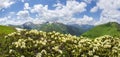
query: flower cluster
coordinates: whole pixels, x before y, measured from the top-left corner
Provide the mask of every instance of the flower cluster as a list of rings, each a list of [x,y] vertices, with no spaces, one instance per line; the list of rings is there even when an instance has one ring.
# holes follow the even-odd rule
[[[71,36],[73,35],[67,34],[62,34],[58,32],[54,32],[56,31],[46,33],[46,32],[34,30],[26,31],[28,30],[22,30],[24,31],[15,32],[11,34],[7,35],[9,36],[5,36],[6,38],[6,42],[7,42],[9,47],[8,50],[9,50],[8,55],[10,57],[18,57],[22,56],[27,57],[120,57],[120,38],[114,38],[110,36],[106,35],[98,38],[92,39],[81,37]]]

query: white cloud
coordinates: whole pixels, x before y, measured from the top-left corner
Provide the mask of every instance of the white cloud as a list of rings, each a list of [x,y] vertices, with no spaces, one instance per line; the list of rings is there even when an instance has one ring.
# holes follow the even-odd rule
[[[40,18],[44,20],[51,21],[65,22],[66,24],[68,19],[70,21],[73,17],[74,19],[73,15],[76,13],[80,13],[86,11],[86,5],[87,7],[86,3],[82,2],[78,3],[80,2],[74,1],[67,1],[66,4],[67,5],[65,5],[58,3],[52,6],[56,7],[55,10],[50,10],[48,9],[48,5],[44,5],[44,7],[42,4],[34,5],[34,6],[31,10],[32,13],[38,13],[37,17],[38,15],[39,17]]]
[[[3,8],[7,8],[11,6],[11,5],[15,3],[13,0],[0,0],[0,10]]]
[[[19,13],[11,12],[9,13],[8,16],[1,18],[0,19],[0,24],[5,25],[12,24],[16,25],[20,25],[26,22],[32,22],[36,24],[40,24],[45,22],[46,21],[39,18],[35,17],[37,18],[34,18],[30,17],[30,14],[28,10],[23,10],[21,11],[17,12]]]
[[[25,18],[29,17],[29,12],[26,10],[22,11],[19,11],[17,14],[18,17],[21,18]]]
[[[100,16],[100,20],[96,23],[97,26],[98,24],[107,23],[107,22],[119,22],[120,23],[120,10],[117,10],[120,9],[120,0],[110,0],[108,1],[108,0],[100,0],[97,2],[97,5],[95,7],[96,7],[102,10],[102,12]],[[95,10],[96,11],[99,9]],[[92,11],[92,9],[91,10]],[[93,9],[94,9],[94,8]],[[93,11],[94,11],[94,10]]]
[[[75,23],[80,25],[85,24],[87,24],[92,25],[94,20],[93,18],[86,15],[84,15],[83,18],[74,19],[71,23]]]
[[[8,18],[6,17],[2,18],[0,18],[0,24],[5,25],[6,25],[6,22]]]
[[[120,0],[108,0],[110,1],[104,0],[99,0],[99,3],[98,1],[97,6],[101,9],[105,10],[106,9],[119,9],[120,7]]]
[[[8,18],[0,18],[0,22],[2,22],[6,20]]]
[[[34,5],[33,7],[29,7],[29,3],[25,3],[24,6],[24,10],[22,10],[16,13],[16,18],[14,18],[12,19],[10,15],[9,17],[11,18],[5,18],[7,19],[6,24],[22,24],[26,22],[30,21],[37,24],[39,23],[39,24],[43,23],[47,21],[56,22],[60,22],[66,24],[70,24],[70,23],[72,24],[73,23],[82,25],[80,24],[92,24],[93,18],[86,15],[85,15],[81,18],[75,18],[73,15],[77,13],[81,13],[85,11],[86,11],[87,4],[84,2],[78,2],[74,0],[75,1],[68,1],[67,0],[66,5],[60,4],[62,3],[58,3],[54,5],[52,5],[56,8],[53,10],[48,9],[48,5],[44,5],[40,4]],[[34,13],[37,15],[35,16],[37,17],[33,18],[29,15],[32,14]]]
[[[92,12],[97,12],[98,11],[98,7],[94,7],[89,11]]]
[[[94,0],[83,0],[87,3],[90,3]]]
[[[30,3],[25,3],[24,5],[24,9],[30,9],[29,4]]]
[[[101,20],[97,22],[96,25],[105,23],[110,22],[116,22],[120,23],[120,11],[114,10],[106,10],[102,11],[100,19]]]
[[[0,18],[0,24],[5,25],[12,24],[16,25],[21,24],[25,21],[19,20],[18,19],[14,17],[16,13],[15,12],[11,12],[8,14],[9,15],[2,18]]]

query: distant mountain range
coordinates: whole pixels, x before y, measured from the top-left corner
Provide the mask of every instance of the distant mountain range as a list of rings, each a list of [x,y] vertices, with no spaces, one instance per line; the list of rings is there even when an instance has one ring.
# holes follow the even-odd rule
[[[35,24],[31,22],[27,22],[22,25],[16,25],[18,26],[10,25],[12,26],[21,28],[30,30],[33,29],[41,30],[47,32],[55,31],[58,32],[65,34],[68,34],[80,36],[80,35],[89,30],[94,26],[90,25],[81,25],[75,24],[67,25],[60,23],[55,22],[51,23],[52,22],[48,22],[41,24]]]
[[[41,24],[35,24],[31,22],[27,22],[21,25],[14,25],[4,26],[0,26],[0,34],[8,34],[8,33],[16,31],[14,27],[18,28],[19,30],[19,28],[31,30],[32,29],[43,30],[41,31],[49,32],[54,31],[59,32],[65,34],[69,34],[73,35],[86,37],[90,38],[94,38],[105,35],[110,35],[114,37],[120,37],[120,24],[119,24],[115,22],[110,22],[108,23],[95,26],[89,25],[82,25],[74,24],[68,25],[60,23],[54,22],[52,23],[48,22]]]
[[[88,31],[81,35],[85,37],[93,38],[105,35],[110,35],[114,37],[120,37],[120,24],[119,24],[115,22],[110,22],[105,24],[104,24],[93,27],[92,29]]]

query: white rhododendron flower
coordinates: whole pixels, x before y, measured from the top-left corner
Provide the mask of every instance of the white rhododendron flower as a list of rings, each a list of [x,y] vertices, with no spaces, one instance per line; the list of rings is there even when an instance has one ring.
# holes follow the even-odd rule
[[[107,35],[103,36],[93,39],[86,38],[82,37],[73,36],[69,34],[62,34],[58,32],[52,31],[54,32],[48,32],[48,33],[46,32],[34,30],[21,30],[23,31],[15,32],[14,32],[10,34],[7,35],[9,36],[5,36],[7,46],[9,47],[8,50],[9,50],[8,52],[8,56],[11,57],[20,57],[24,55],[24,57],[120,57],[120,38],[118,38],[112,37]]]

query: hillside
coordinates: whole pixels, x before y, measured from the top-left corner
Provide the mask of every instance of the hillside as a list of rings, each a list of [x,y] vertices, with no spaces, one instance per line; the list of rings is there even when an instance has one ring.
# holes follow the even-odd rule
[[[110,35],[116,37],[120,37],[120,24],[119,24],[115,22],[110,22],[108,23],[96,26],[90,30],[83,34],[81,35],[85,37],[93,38],[105,35]]]
[[[66,25],[65,25],[61,23],[46,23],[42,24],[34,29],[41,30],[46,32],[50,32],[54,31],[66,34],[69,33],[67,29]]]
[[[16,29],[12,27],[8,26],[6,26],[0,25],[0,36],[2,36],[16,31]]]

